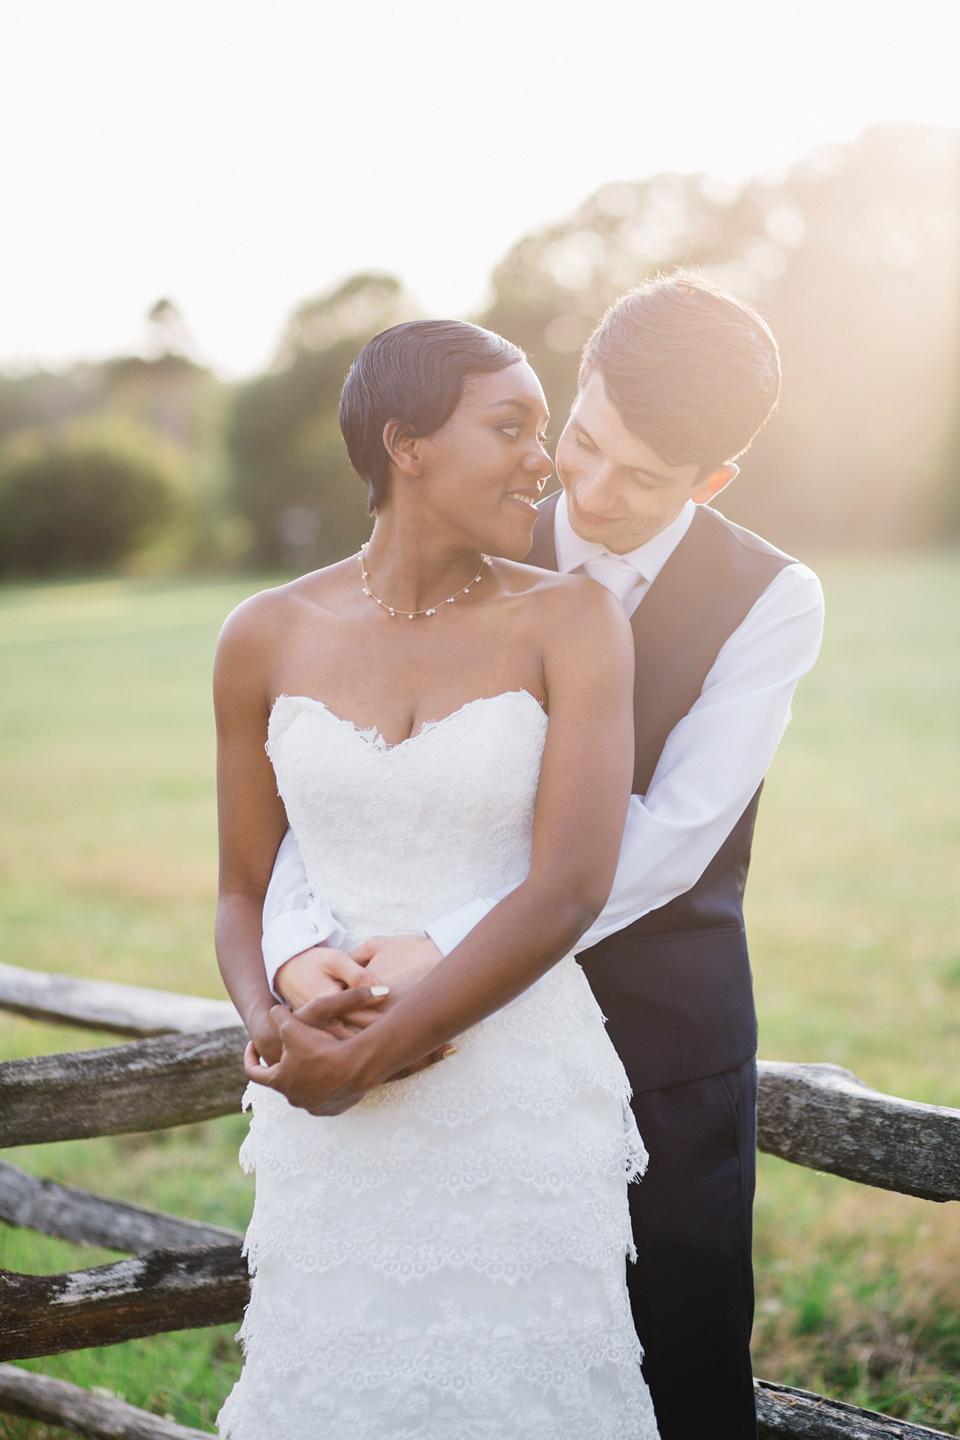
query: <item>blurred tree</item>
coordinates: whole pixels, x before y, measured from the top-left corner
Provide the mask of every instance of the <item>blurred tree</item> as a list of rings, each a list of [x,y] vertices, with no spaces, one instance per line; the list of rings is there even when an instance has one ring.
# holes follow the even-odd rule
[[[252,527],[254,541],[249,559],[258,567],[279,566],[299,572],[339,558],[358,547],[369,531],[365,488],[351,470],[339,432],[337,414],[342,381],[359,348],[379,330],[416,316],[415,306],[399,282],[391,276],[365,273],[354,276],[335,289],[298,307],[288,323],[271,370],[237,391],[227,441],[233,464],[235,506]]]
[[[94,419],[74,422],[54,441],[37,431],[22,431],[0,448],[0,573],[4,578],[97,572],[112,569],[157,537],[164,526],[174,523],[183,507],[184,473],[183,456],[148,431],[123,422]]]
[[[176,526],[166,526],[163,549],[151,548],[151,564],[167,569],[232,566],[249,546],[249,531],[229,510],[224,431],[227,388],[213,374],[184,353],[195,348],[177,308],[169,300],[160,300],[150,310],[143,355],[123,356],[97,364],[78,364],[62,374],[39,372],[0,377],[0,445],[30,430],[37,445],[42,438],[49,450],[56,451],[67,434],[74,436],[77,421],[99,419],[98,434],[138,435],[141,449],[146,436],[155,436],[157,453],[173,458],[181,493]]]
[[[34,427],[53,434],[73,417],[94,411],[100,403],[100,367],[92,365],[77,365],[61,375],[41,370],[11,375],[0,375],[0,443],[15,432]]]
[[[956,317],[960,310],[960,238],[956,178],[960,145],[958,132],[900,126],[871,129],[852,145],[824,148],[783,175],[729,188],[702,176],[659,176],[647,181],[609,185],[585,202],[570,219],[520,240],[494,270],[494,300],[479,320],[524,347],[543,381],[551,409],[561,426],[575,392],[579,350],[608,303],[650,274],[693,268],[753,304],[768,318],[780,344],[784,370],[782,406],[745,460],[743,475],[720,501],[726,513],[788,546],[813,543],[845,546],[927,541],[943,523],[945,489],[954,482],[943,461],[958,382]]]
[[[802,227],[802,240],[786,253],[782,273],[761,304],[781,345],[785,380],[780,412],[758,441],[742,486],[730,487],[730,513],[763,530],[773,529],[791,543],[810,540],[847,547],[928,543],[943,525],[945,490],[951,480],[944,463],[958,382],[957,316],[960,312],[960,218],[955,176],[960,158],[960,133],[935,129],[899,126],[871,128],[850,146],[824,148],[793,168],[778,191],[780,200]]]
[[[179,307],[170,298],[162,297],[153,304],[147,313],[147,322],[143,345],[144,354],[151,359],[167,356],[177,356],[196,359],[198,352],[197,344]]]

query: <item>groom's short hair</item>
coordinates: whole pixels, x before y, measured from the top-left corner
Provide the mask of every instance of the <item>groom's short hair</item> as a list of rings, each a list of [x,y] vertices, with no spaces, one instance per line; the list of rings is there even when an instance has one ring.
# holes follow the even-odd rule
[[[753,308],[698,276],[682,273],[649,281],[622,296],[609,308],[585,346],[580,371],[581,386],[595,371],[602,376],[606,392],[627,429],[652,448],[670,466],[697,463],[706,474],[743,453],[775,407],[781,386],[778,347],[765,321]]]
[[[340,398],[339,421],[352,466],[368,488],[371,514],[386,500],[390,461],[382,439],[387,422],[398,421],[413,436],[431,435],[445,424],[461,400],[467,378],[473,374],[494,372],[525,360],[525,352],[501,336],[470,323],[450,320],[404,322],[379,333],[361,350],[346,377]]]

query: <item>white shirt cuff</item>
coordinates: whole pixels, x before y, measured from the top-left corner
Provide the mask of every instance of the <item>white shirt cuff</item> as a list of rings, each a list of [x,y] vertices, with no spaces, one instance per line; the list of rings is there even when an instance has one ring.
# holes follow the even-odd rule
[[[490,912],[495,902],[482,898],[477,898],[426,927],[425,934],[433,941],[444,956],[449,955],[474,927]]]
[[[261,944],[268,986],[280,1003],[284,1003],[275,986],[276,973],[287,960],[315,946],[324,945],[337,949],[341,948],[346,938],[345,932],[334,921],[328,909],[319,907],[315,903],[308,908],[291,911],[277,916],[263,933]]]

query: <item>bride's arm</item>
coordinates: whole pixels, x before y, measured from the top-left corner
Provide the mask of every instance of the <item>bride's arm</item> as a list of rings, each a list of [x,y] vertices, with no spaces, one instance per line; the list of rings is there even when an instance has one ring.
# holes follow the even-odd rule
[[[217,736],[217,781],[220,873],[215,935],[217,957],[224,983],[254,1042],[268,1059],[279,1055],[279,1040],[268,1016],[276,1001],[267,984],[261,951],[262,909],[273,862],[288,823],[265,747],[269,709],[270,616],[277,600],[261,594],[245,602],[228,617],[221,634],[214,666],[214,702]]]
[[[277,1087],[293,1102],[320,1113],[334,1113],[351,1105],[372,1086],[438,1048],[521,993],[572,948],[603,907],[613,879],[630,788],[633,762],[633,652],[629,625],[616,601],[598,585],[586,583],[556,587],[545,622],[543,669],[550,718],[535,812],[531,866],[526,879],[491,911],[431,974],[364,1033],[341,1044],[290,1015],[276,1015],[285,1048],[281,1063],[263,1070],[248,1061],[248,1074],[254,1079]],[[305,1019],[323,1022],[326,1001],[305,1007]]]
[[[220,872],[215,934],[216,952],[224,983],[259,1053],[269,1060],[279,1059],[280,1041],[270,1015],[277,999],[269,984],[261,951],[262,918],[269,881],[288,818],[277,792],[276,777],[265,751],[271,691],[270,662],[275,652],[276,612],[282,602],[269,591],[245,602],[226,620],[218,646],[214,670],[214,704],[216,721]],[[340,995],[347,985],[378,986],[378,976],[336,948],[312,948],[280,969],[279,991],[290,1004],[301,1004],[319,995]],[[377,1017],[378,997],[333,1027],[335,1034],[346,1036]]]

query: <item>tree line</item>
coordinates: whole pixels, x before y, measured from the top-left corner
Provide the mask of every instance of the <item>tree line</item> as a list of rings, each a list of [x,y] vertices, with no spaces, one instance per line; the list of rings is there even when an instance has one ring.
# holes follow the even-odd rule
[[[850,145],[822,147],[783,174],[729,187],[703,175],[668,174],[605,186],[566,219],[521,238],[494,268],[490,304],[472,318],[524,347],[561,422],[575,393],[579,351],[610,301],[650,274],[693,268],[756,306],[769,321],[781,347],[785,385],[779,410],[756,442],[721,508],[791,550],[940,544],[960,534],[960,131],[888,125],[871,129]],[[424,313],[398,277],[365,272],[300,305],[288,320],[266,373],[232,387],[192,361],[175,306],[162,300],[151,311],[152,353],[69,370],[0,377],[0,576],[75,573],[132,564],[141,569],[246,567],[298,571],[339,558],[358,546],[368,531],[364,488],[349,469],[336,421],[340,385],[355,352],[379,329]]]

